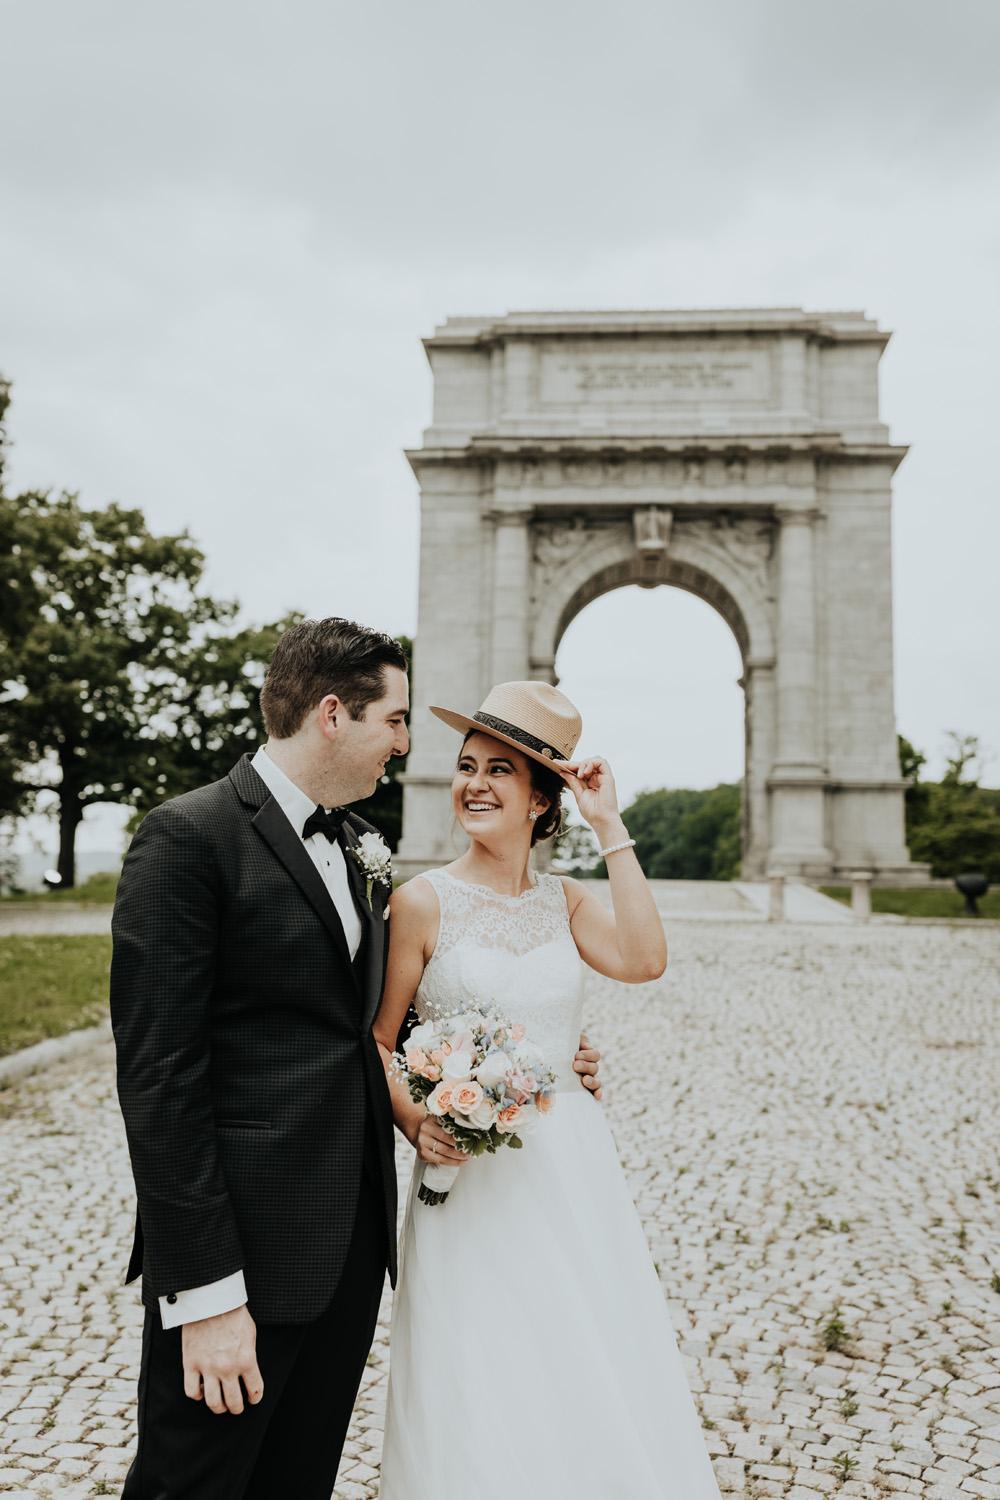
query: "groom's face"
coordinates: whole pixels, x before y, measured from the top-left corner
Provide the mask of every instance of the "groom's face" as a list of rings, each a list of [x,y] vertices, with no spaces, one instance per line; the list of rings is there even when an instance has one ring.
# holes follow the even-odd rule
[[[406,719],[409,709],[408,681],[405,671],[387,666],[383,671],[385,691],[381,699],[369,704],[363,718],[353,719],[341,705],[337,713],[336,756],[338,779],[342,777],[350,789],[347,801],[361,800],[371,796],[384,773],[391,755],[404,755],[410,747]]]

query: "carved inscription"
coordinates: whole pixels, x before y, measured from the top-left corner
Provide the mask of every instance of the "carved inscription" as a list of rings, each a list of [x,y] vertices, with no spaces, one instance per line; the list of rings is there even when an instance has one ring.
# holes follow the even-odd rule
[[[675,347],[641,355],[600,349],[565,351],[545,350],[541,354],[539,393],[543,405],[628,405],[712,403],[768,404],[771,398],[771,362],[769,350],[749,347],[706,347],[687,349]]]

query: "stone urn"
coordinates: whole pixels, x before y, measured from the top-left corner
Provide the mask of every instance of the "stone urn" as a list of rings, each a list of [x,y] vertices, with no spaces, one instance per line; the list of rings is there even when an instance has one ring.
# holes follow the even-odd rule
[[[964,915],[974,917],[980,916],[976,901],[986,895],[989,887],[986,877],[980,873],[964,873],[955,878],[954,884],[965,899]]]

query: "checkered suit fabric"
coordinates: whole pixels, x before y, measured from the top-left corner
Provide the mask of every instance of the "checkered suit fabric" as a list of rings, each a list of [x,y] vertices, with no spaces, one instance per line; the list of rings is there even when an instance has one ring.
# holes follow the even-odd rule
[[[363,913],[372,962],[352,967],[333,906],[302,844],[245,758],[225,780],[161,805],[145,818],[126,856],[113,918],[112,1017],[118,1056],[118,1086],[139,1203],[131,1275],[142,1269],[144,1302],[153,1307],[159,1294],[205,1284],[244,1269],[251,1313],[262,1322],[311,1321],[329,1304],[347,1254],[365,1151],[381,1165],[390,1258],[395,1256],[395,1185],[391,1106],[371,1028],[384,976],[385,936],[381,907]],[[355,836],[371,826],[351,816]]]

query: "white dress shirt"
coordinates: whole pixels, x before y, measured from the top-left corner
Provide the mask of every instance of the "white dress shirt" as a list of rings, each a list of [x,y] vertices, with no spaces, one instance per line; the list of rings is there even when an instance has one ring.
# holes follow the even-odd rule
[[[167,1329],[233,1310],[247,1301],[244,1273],[240,1270],[220,1280],[195,1288],[180,1290],[158,1299],[163,1329]],[[351,892],[344,853],[340,845],[317,833],[302,841],[319,872],[340,916],[352,960],[357,952],[362,938],[362,923]],[[279,805],[295,832],[301,836],[304,825],[317,806],[267,755],[263,746],[256,751],[251,763]]]

